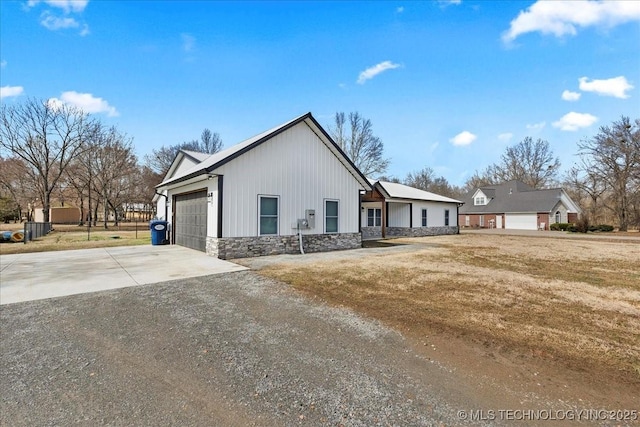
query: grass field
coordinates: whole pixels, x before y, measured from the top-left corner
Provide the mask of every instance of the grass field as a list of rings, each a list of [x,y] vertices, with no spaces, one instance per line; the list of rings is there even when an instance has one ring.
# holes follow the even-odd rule
[[[261,273],[288,283],[304,293],[322,298],[330,303],[350,307],[416,337],[437,333],[453,336],[515,354],[544,358],[577,370],[597,372],[640,385],[640,244],[581,240],[468,234],[404,240],[405,243],[424,246],[417,251],[390,253],[383,256],[299,264],[279,264],[266,267]]]
[[[69,225],[54,225],[54,230],[47,235],[26,243],[0,243],[0,254],[10,254],[61,250],[84,249],[106,247],[140,245],[150,244],[150,231],[147,223],[125,223],[118,226],[110,225],[107,230],[102,226],[93,227],[89,229],[85,226]],[[22,224],[1,224],[0,231],[10,230],[15,231],[24,229]]]

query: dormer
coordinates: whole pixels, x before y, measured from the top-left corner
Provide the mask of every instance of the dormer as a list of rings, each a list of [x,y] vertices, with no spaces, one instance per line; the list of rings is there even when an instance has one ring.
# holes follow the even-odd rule
[[[473,202],[474,206],[483,206],[488,204],[490,200],[488,196],[484,193],[483,193],[481,189],[477,189],[473,196]]]

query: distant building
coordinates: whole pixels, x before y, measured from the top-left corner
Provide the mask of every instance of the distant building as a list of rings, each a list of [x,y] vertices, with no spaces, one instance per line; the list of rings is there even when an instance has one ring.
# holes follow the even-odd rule
[[[470,191],[464,199],[464,205],[460,208],[458,222],[463,227],[498,228],[532,230],[548,230],[550,225],[554,223],[572,223],[577,221],[580,209],[562,188],[544,189],[537,190],[520,181],[510,181],[499,185],[485,186]]]

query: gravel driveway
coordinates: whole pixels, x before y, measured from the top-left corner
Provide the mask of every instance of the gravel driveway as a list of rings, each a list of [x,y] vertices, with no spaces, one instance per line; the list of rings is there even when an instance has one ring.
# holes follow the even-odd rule
[[[1,306],[0,390],[0,426],[78,425],[204,425],[335,425],[358,426],[389,425],[469,425],[458,418],[458,411],[482,407],[482,403],[463,388],[450,370],[412,351],[400,334],[348,311],[300,297],[284,285],[246,271],[108,291]]]

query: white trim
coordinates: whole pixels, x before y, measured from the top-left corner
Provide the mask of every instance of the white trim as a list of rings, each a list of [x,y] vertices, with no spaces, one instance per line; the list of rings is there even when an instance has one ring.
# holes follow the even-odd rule
[[[280,224],[279,226],[280,218],[280,196],[276,195],[258,194],[257,199],[257,209],[258,213],[257,224],[257,236],[263,236],[280,235]],[[268,198],[273,199],[274,197],[277,201],[276,227],[276,234],[261,234],[261,216],[262,218],[261,209],[261,198]]]
[[[331,199],[325,198],[323,201],[323,208],[324,212],[323,219],[323,230],[325,234],[335,234],[339,233],[340,229],[340,199]],[[331,232],[327,231],[327,202],[336,202],[338,210],[336,220],[337,218],[336,231],[331,231]]]

